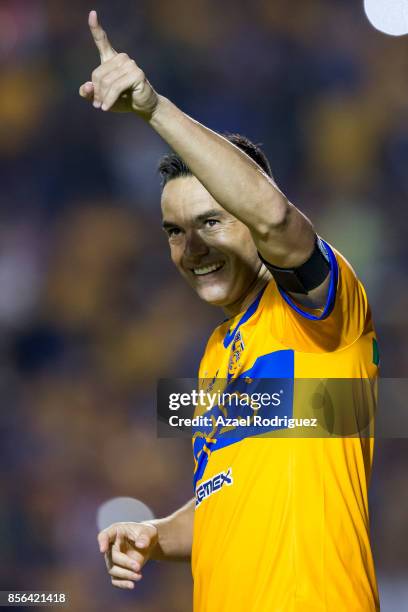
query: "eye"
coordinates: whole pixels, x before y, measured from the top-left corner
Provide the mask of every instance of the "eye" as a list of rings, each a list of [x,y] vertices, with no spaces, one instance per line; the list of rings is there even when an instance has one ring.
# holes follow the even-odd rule
[[[207,219],[205,222],[206,226],[208,227],[212,227],[216,225],[219,221],[215,219]]]
[[[173,228],[169,228],[166,230],[169,237],[170,238],[179,235],[181,231],[180,228],[176,227],[171,227]]]

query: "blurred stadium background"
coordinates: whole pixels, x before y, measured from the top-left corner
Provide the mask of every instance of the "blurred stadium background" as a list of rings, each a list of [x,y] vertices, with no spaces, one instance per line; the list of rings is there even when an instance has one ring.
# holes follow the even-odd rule
[[[318,231],[349,258],[367,287],[379,333],[383,376],[406,377],[408,366],[407,214],[408,178],[408,38],[389,38],[374,30],[365,18],[361,1],[352,0],[171,0],[104,1],[2,0],[0,7],[0,157],[1,161],[0,324],[0,384],[2,400],[0,423],[0,589],[64,590],[70,594],[72,611],[186,612],[191,609],[191,580],[188,565],[149,566],[135,594],[112,589],[97,551],[95,517],[98,506],[109,497],[128,495],[144,499],[159,516],[172,510],[191,496],[191,453],[188,441],[157,440],[155,430],[155,384],[158,377],[194,376],[206,338],[222,314],[199,302],[172,269],[160,223],[157,159],[167,150],[157,136],[137,118],[97,112],[79,97],[76,91],[99,61],[87,28],[87,11],[96,7],[115,47],[135,57],[157,89],[199,120],[218,131],[238,131],[263,144],[279,184],[289,196],[314,221]],[[407,440],[378,442],[371,498],[373,541],[385,612],[408,609],[408,531]]]

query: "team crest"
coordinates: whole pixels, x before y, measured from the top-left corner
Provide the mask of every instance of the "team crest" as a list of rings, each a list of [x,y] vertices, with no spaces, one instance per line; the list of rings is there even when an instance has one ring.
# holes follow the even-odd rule
[[[241,331],[239,329],[236,334],[232,343],[231,352],[228,367],[228,377],[234,377],[239,369],[239,364],[241,357],[243,351],[245,347],[242,337]]]
[[[205,391],[208,393],[212,391],[216,382],[219,371],[219,369],[218,369],[215,374],[214,376],[206,388]],[[208,375],[208,372],[205,372],[204,376],[204,380]]]

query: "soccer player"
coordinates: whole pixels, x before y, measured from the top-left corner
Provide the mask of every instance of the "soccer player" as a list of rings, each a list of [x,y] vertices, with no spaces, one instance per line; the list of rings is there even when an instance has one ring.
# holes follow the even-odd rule
[[[276,187],[267,160],[260,149],[241,136],[224,138],[189,117],[154,90],[137,64],[124,53],[115,53],[93,10],[88,22],[102,61],[79,92],[99,110],[132,112],[150,125],[175,151],[161,162],[163,225],[168,235],[172,261],[201,299],[224,310],[229,319],[216,328],[209,341],[200,367],[199,378],[236,378],[244,373],[250,377],[375,379],[378,364],[375,334],[365,291],[346,259],[316,235],[313,225]],[[196,498],[171,516],[148,523],[116,523],[98,535],[100,550],[105,556],[113,586],[133,589],[147,560],[192,558],[195,612],[371,612],[379,609],[376,579],[370,546],[367,492],[373,452],[372,437],[305,438],[243,437],[239,441],[216,436],[207,439],[199,436],[194,440]],[[217,483],[211,495],[197,497],[201,486],[210,481]],[[359,394],[352,394],[346,400],[358,411]]]

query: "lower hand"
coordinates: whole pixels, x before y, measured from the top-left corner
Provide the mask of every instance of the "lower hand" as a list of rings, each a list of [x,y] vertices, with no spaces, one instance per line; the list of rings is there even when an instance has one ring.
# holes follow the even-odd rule
[[[141,570],[151,556],[158,541],[158,534],[157,527],[150,523],[123,522],[114,524],[99,533],[98,540],[100,551],[105,557],[106,566],[113,586],[124,589],[133,589],[135,583],[142,579]]]

